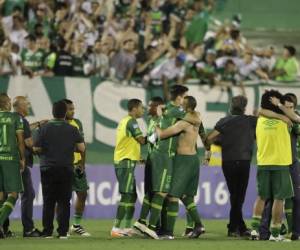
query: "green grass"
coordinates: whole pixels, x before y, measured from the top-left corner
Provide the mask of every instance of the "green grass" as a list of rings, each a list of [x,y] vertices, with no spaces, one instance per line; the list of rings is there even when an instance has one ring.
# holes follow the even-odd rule
[[[142,237],[115,239],[111,239],[109,236],[109,232],[111,228],[112,222],[111,220],[88,220],[84,222],[84,226],[92,233],[92,237],[84,238],[77,236],[71,236],[68,240],[48,239],[23,239],[21,236],[21,225],[20,221],[11,221],[11,229],[17,233],[17,237],[3,240],[0,240],[0,250],[24,250],[22,249],[34,250],[91,250],[95,249],[100,250],[115,250],[119,249],[126,250],[143,250],[147,249],[156,250],[175,250],[179,249],[190,250],[194,249],[215,250],[221,249],[232,250],[262,249],[266,250],[270,249],[274,250],[279,249],[299,249],[300,245],[300,242],[293,242],[289,243],[281,242],[277,243],[271,242],[264,242],[260,241],[256,242],[246,240],[230,238],[226,237],[226,221],[222,220],[204,220],[207,232],[198,239],[194,240],[187,239],[180,237],[181,234],[184,228],[184,220],[179,220],[176,225],[176,239],[172,241],[159,241],[148,239]],[[40,221],[37,226],[41,228]]]

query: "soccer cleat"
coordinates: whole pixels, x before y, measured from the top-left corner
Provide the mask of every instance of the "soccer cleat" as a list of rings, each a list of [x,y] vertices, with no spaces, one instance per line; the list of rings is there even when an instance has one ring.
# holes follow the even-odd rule
[[[72,225],[70,229],[70,234],[76,234],[84,237],[88,237],[92,235],[91,234],[85,231],[83,227],[80,225]]]
[[[69,239],[68,238],[68,236],[66,235],[60,235],[56,238],[60,239],[65,240]]]
[[[276,237],[275,238],[272,234],[269,239],[269,241],[276,242],[291,242],[291,240],[290,239],[286,239],[284,236],[280,235]]]
[[[300,239],[299,235],[293,233],[291,236],[291,240],[293,241],[300,240]]]
[[[259,240],[259,234],[256,230],[252,230],[250,234],[250,238],[249,236],[250,240]]]
[[[130,237],[131,237],[137,234],[137,232],[132,228],[126,228],[122,229],[125,234]]]
[[[189,237],[189,238],[193,239],[198,238],[201,234],[205,233],[205,229],[202,225],[198,225],[196,226],[195,226],[192,233]]]
[[[29,232],[25,232],[23,233],[23,237],[41,237],[42,233],[43,232],[41,232],[37,229],[33,229],[33,230]]]
[[[133,227],[139,231],[139,232],[144,233],[147,228],[147,226],[143,223],[139,221],[136,221],[133,226]]]
[[[147,228],[144,233],[150,237],[157,240],[159,239],[159,237],[156,232],[148,227]]]
[[[159,236],[159,239],[162,240],[174,240],[175,239],[173,235],[167,234]]]
[[[112,238],[117,238],[126,237],[128,236],[123,229],[118,228],[114,227],[113,227],[110,233]]]
[[[182,234],[183,237],[187,237],[191,236],[192,232],[193,232],[193,228],[186,228],[184,232]]]

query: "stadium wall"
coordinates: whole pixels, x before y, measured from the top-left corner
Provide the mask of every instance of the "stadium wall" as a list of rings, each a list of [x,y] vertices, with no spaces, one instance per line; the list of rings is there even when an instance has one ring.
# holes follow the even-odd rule
[[[14,97],[18,95],[23,95],[28,96],[31,106],[31,113],[28,119],[32,122],[43,119],[51,119],[52,102],[65,98],[73,100],[75,104],[75,116],[82,121],[86,140],[88,147],[87,158],[87,162],[91,164],[112,164],[113,153],[113,149],[115,142],[115,131],[118,122],[127,114],[126,107],[126,101],[131,98],[139,98],[146,104],[150,98],[156,95],[162,95],[161,87],[154,87],[144,88],[131,85],[123,85],[114,83],[108,80],[96,78],[61,78],[57,77],[49,78],[42,78],[38,77],[30,79],[27,77],[13,77],[9,78],[0,78],[0,92],[7,92],[9,96]],[[222,91],[217,88],[212,88],[195,84],[188,84],[189,90],[189,94],[194,95],[198,103],[197,109],[201,114],[206,129],[212,129],[217,121],[227,113],[228,109],[228,104],[232,96],[240,94],[240,90],[237,86],[228,91]],[[284,93],[291,92],[300,97],[300,83],[287,84],[268,84],[248,82],[245,88],[248,99],[247,113],[252,114],[259,104],[260,97],[264,90],[270,88],[275,88]],[[146,127],[145,120],[139,119],[140,126],[145,133]],[[203,147],[199,139],[198,144],[200,149]]]

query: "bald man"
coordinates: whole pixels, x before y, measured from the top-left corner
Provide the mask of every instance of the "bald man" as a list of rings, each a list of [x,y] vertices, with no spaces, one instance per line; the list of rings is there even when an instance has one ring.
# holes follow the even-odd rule
[[[34,123],[30,125],[28,121],[25,117],[29,115],[30,104],[26,97],[22,96],[16,96],[13,101],[13,105],[14,111],[20,115],[22,119],[24,127],[25,156],[25,168],[23,172],[22,171],[22,176],[24,191],[21,196],[21,216],[23,227],[23,237],[40,237],[41,233],[39,230],[34,227],[34,223],[32,218],[33,216],[33,201],[35,196],[35,192],[33,187],[30,168],[32,168],[33,164],[33,153],[32,149],[33,145],[33,141],[31,133],[31,129],[35,129],[46,121],[43,121]]]

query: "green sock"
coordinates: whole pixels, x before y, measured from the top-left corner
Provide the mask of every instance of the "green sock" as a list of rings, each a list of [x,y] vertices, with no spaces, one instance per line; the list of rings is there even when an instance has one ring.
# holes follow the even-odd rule
[[[168,213],[169,200],[167,199],[165,199],[163,203],[160,219],[161,219],[160,223],[160,227],[162,231],[167,231],[168,223],[168,218],[167,211]]]
[[[125,223],[125,228],[131,228],[132,224],[132,220],[134,213],[135,209],[135,205],[136,199],[137,198],[135,194],[128,194],[129,198],[129,201],[127,205],[126,206]]]
[[[8,197],[4,203],[3,203],[0,215],[0,225],[2,226],[5,221],[9,216],[13,210],[14,207],[17,199],[11,196],[8,196]]]
[[[73,219],[73,224],[76,225],[80,225],[81,223],[82,217],[82,213],[75,213]]]
[[[258,233],[260,225],[261,221],[261,216],[253,216],[252,219],[251,225],[253,230],[256,230]]]
[[[146,220],[150,210],[151,206],[150,200],[150,196],[147,192],[144,197],[141,210],[139,220],[144,223],[146,223]]]
[[[183,198],[182,197],[182,202],[183,202],[190,217],[195,224],[200,225],[202,224],[201,221],[199,214],[197,210],[196,204],[194,202],[194,198],[190,196],[188,196]]]
[[[188,210],[186,210],[186,228],[194,228],[194,222],[191,216],[190,215]]]
[[[275,225],[276,224],[271,224],[271,231],[270,229],[272,236],[277,237],[279,236],[280,232],[281,224]]]
[[[168,202],[167,213],[167,226],[166,228],[167,232],[173,234],[174,232],[175,223],[178,215],[179,205],[178,201],[170,201]]]
[[[293,203],[292,199],[286,199],[285,202],[285,214],[287,222],[288,228],[288,233],[291,233],[292,232],[293,220]]]
[[[152,229],[155,229],[161,213],[163,204],[165,197],[162,196],[158,194],[154,194],[152,199],[150,213],[149,223],[149,227]]]
[[[126,213],[126,208],[128,205],[132,205],[130,203],[130,195],[126,194],[121,194],[121,199],[118,205],[116,217],[114,224],[114,227],[119,228],[120,228],[122,222],[125,217]]]

